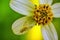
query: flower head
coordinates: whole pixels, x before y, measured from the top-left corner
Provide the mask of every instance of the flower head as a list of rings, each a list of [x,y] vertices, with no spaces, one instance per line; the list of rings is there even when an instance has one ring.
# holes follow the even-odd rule
[[[33,0],[35,1],[31,0],[11,0],[10,5],[11,8],[15,11],[24,15],[26,15],[26,17],[23,17],[15,21],[12,26],[12,29],[15,34],[20,35],[25,33],[29,30],[35,25],[38,24],[38,25],[42,25],[42,29],[41,27],[42,30],[42,33],[44,40],[58,40],[57,34],[55,28],[53,24],[52,25],[53,18],[59,18],[60,16],[60,3],[56,3],[52,5],[53,0]]]
[[[40,4],[39,6],[35,6],[34,15],[34,20],[39,24],[45,25],[46,24],[52,21],[53,15],[52,9],[51,9],[50,5],[46,4]]]

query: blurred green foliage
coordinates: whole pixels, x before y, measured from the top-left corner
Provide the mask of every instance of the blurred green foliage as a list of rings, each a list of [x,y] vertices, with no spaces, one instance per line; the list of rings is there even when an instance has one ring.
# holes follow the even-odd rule
[[[12,31],[11,29],[12,25],[13,22],[19,18],[23,17],[24,15],[19,14],[12,10],[9,6],[10,0],[0,0],[0,40],[25,40],[25,35],[27,34],[23,35],[19,36],[20,35],[15,35]],[[53,24],[54,24],[58,34],[59,40],[60,40],[60,18],[54,18],[53,21],[54,19]],[[54,0],[53,3],[53,4],[59,2],[60,2],[60,0]]]

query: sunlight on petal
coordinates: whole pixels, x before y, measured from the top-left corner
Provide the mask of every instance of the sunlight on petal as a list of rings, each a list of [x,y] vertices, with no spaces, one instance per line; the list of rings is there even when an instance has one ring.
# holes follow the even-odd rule
[[[28,31],[27,38],[27,40],[42,40],[43,39],[41,29],[41,24],[40,26],[36,25],[35,26],[34,25],[32,29]]]
[[[38,6],[39,4],[39,0],[30,0],[32,3]]]

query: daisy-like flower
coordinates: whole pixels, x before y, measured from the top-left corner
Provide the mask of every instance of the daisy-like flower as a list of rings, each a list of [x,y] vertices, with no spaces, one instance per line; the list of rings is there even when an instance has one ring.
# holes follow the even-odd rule
[[[27,15],[24,17],[20,18],[17,20],[12,24],[12,28],[13,32],[17,35],[20,35],[25,33],[29,30],[35,25],[38,24],[38,25],[42,25],[42,33],[44,40],[58,40],[58,38],[56,30],[52,22],[53,20],[53,18],[59,18],[60,16],[60,3],[56,3],[52,5],[53,0],[11,0],[10,5],[11,8],[15,11],[24,15]]]

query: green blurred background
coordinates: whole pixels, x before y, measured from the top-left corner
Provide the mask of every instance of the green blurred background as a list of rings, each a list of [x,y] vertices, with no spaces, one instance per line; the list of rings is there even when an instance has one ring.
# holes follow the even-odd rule
[[[25,40],[25,36],[26,34],[19,36],[20,35],[15,35],[12,31],[11,29],[12,25],[13,22],[19,18],[23,17],[23,15],[17,13],[10,8],[9,5],[10,0],[0,0],[0,40]],[[54,19],[53,24],[54,24],[58,34],[59,40],[60,40],[60,18],[54,18],[53,21]],[[60,2],[60,0],[54,0],[53,4],[59,2]]]

